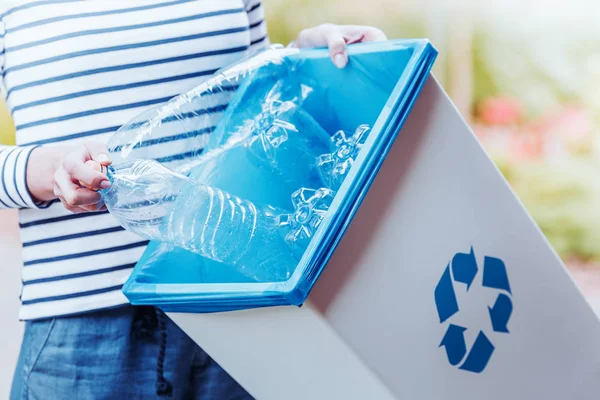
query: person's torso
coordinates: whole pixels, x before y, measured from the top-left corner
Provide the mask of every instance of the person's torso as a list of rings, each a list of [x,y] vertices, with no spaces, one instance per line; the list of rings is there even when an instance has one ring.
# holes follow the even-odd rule
[[[4,29],[4,56],[3,83],[7,96],[7,104],[15,122],[17,145],[73,145],[90,140],[106,142],[116,129],[140,113],[190,89],[209,77],[214,71],[237,60],[253,48],[266,44],[262,10],[255,1],[229,0],[150,0],[125,1],[119,0],[64,0],[23,2],[3,13],[0,20]],[[56,202],[45,209],[20,210],[20,220],[24,263],[21,319],[30,319],[115,306],[124,302],[120,287],[145,248],[146,241],[123,230],[109,214],[72,214]],[[162,150],[166,160],[180,158],[186,155],[170,154],[168,146]]]

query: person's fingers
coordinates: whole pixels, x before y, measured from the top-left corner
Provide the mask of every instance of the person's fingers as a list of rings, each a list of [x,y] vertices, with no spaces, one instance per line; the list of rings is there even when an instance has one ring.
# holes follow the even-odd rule
[[[342,68],[346,66],[348,62],[348,55],[346,49],[346,45],[360,42],[368,42],[383,41],[387,40],[386,35],[378,28],[368,26],[346,25],[323,24],[313,28],[302,30],[294,44],[297,47],[302,48],[327,46],[332,60],[338,68]]]
[[[339,27],[343,35],[347,42],[369,42],[384,41],[388,39],[384,32],[377,28],[369,26],[348,25],[344,25]]]
[[[63,162],[63,167],[70,177],[72,182],[77,182],[87,187],[96,188],[106,188],[110,187],[110,183],[105,175],[85,164],[85,159],[90,155],[86,153],[84,156],[81,152],[87,152],[87,149],[83,148],[66,156]]]
[[[105,175],[98,171],[96,171],[88,166],[82,163],[76,163],[70,166],[69,171],[71,177],[87,188],[100,188],[105,189],[110,187],[110,183]]]
[[[104,143],[100,142],[90,141],[92,142],[85,142],[84,146],[88,153],[89,157],[88,159],[94,160],[102,165],[110,165],[111,161],[107,147]]]
[[[328,24],[321,27],[328,49],[330,56],[334,64],[339,68],[343,68],[347,65],[348,59],[346,51],[346,42],[342,33],[340,29],[337,25],[332,25]]]
[[[91,168],[87,165],[83,164],[75,164],[72,173],[72,177],[78,181],[87,188],[91,188],[96,189],[100,188],[102,189],[106,189],[110,187],[110,183],[107,177],[102,173]]]
[[[100,202],[101,198],[100,194],[89,189],[83,188],[75,184],[72,180],[71,176],[64,169],[60,168],[56,173],[54,177],[55,191],[55,195],[60,198],[63,202],[70,206],[81,206],[94,205]]]
[[[364,34],[360,33],[362,34],[355,35],[349,36],[351,35],[344,35],[344,39],[346,43],[346,45],[354,44],[355,43],[359,43],[363,41],[364,41]]]
[[[81,213],[86,211],[77,206],[72,206],[67,203],[64,198],[63,195],[62,191],[59,186],[55,183],[54,186],[54,192],[55,196],[59,198],[59,199],[63,205],[63,207],[73,213]]]
[[[308,47],[318,47],[327,46],[329,50],[330,56],[334,64],[339,68],[345,67],[348,61],[348,57],[346,51],[346,42],[339,26],[332,24],[324,24],[317,27],[304,30],[300,33],[296,42],[296,46],[301,48]]]
[[[90,160],[83,163],[88,167],[102,174],[106,177],[106,180],[100,182],[100,186],[92,185],[90,184],[86,186],[89,189],[96,191],[100,189],[107,189],[112,185],[108,179],[107,172],[107,167],[104,166],[92,160]]]
[[[305,29],[300,32],[294,44],[295,47],[302,48],[321,47],[327,45],[323,35],[319,34],[321,33],[322,25],[321,26]]]
[[[363,31],[364,36],[362,41],[365,42],[371,42],[386,41],[387,37],[383,31],[377,28],[373,27],[364,27],[364,33]]]
[[[78,206],[82,206],[95,205],[101,201],[101,195],[95,191],[85,188],[77,187],[74,189],[64,190],[63,195],[66,201],[71,205]]]
[[[388,39],[384,32],[377,28],[369,26],[349,25],[344,25],[339,27],[339,28],[348,44],[352,43],[363,42],[369,42],[384,41]]]

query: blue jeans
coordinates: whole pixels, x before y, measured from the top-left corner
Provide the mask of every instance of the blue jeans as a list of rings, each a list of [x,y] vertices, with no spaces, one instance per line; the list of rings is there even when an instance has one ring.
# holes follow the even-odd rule
[[[161,312],[151,307],[124,307],[74,316],[27,322],[20,356],[14,378],[10,399],[71,399],[75,400],[98,399],[191,399],[216,400],[253,399],[250,395],[182,331]]]

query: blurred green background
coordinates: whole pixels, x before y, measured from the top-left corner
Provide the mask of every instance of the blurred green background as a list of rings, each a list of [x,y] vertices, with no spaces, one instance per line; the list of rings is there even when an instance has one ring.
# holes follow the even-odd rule
[[[568,2],[552,0],[492,0],[481,2],[470,0],[447,1],[433,0],[372,0],[368,2],[345,0],[264,0],[272,42],[289,43],[302,28],[325,22],[374,25],[383,29],[390,38],[415,37],[429,37],[441,53],[433,70],[477,134],[533,217],[561,256],[572,265],[595,265],[600,259],[600,88],[600,27],[597,23],[600,7],[597,1],[573,0]]]
[[[10,116],[6,108],[4,101],[2,100],[0,103],[0,144],[14,144],[14,125]]]
[[[271,42],[288,44],[301,29],[325,22],[374,25],[383,29],[390,38],[413,37],[429,37],[440,52],[434,71],[527,208],[561,256],[571,263],[595,264],[600,261],[600,82],[600,26],[597,22],[600,9],[597,1],[583,0],[560,1],[552,0],[491,0],[484,2],[469,0],[444,1],[438,0],[263,0]],[[13,126],[3,106],[0,113],[0,141],[11,144],[14,140]]]

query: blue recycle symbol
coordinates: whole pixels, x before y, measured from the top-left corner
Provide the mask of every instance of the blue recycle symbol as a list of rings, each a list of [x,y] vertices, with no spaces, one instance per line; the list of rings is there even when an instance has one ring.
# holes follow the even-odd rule
[[[435,289],[434,296],[440,323],[443,323],[459,311],[459,307],[454,289],[454,282],[465,284],[468,292],[478,272],[478,268],[473,248],[471,247],[470,253],[458,253],[454,255],[452,262],[448,265]],[[486,367],[495,348],[484,332],[480,330],[470,350],[467,351],[464,333],[468,328],[450,323],[439,346],[445,348],[449,363],[454,366],[460,365],[459,369],[476,373],[481,373]],[[497,258],[485,256],[484,261],[482,286],[489,288],[499,290],[494,306],[488,307],[493,332],[509,334],[507,325],[513,310],[509,280],[504,262]]]

